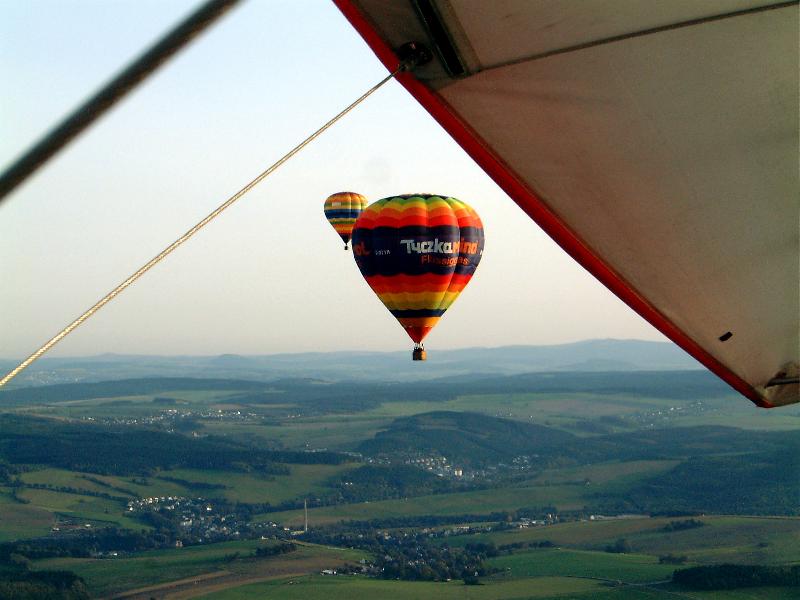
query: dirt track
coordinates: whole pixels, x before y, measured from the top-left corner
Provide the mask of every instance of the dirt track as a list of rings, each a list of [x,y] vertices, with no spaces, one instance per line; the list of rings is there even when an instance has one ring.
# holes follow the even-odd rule
[[[222,571],[221,572],[211,573],[154,586],[147,587],[118,594],[108,597],[114,600],[181,600],[188,599],[212,592],[232,587],[274,579],[307,574],[303,572],[288,573],[260,576],[253,576]]]
[[[251,567],[242,572],[235,572],[224,570],[208,573],[161,584],[131,590],[107,596],[104,600],[185,600],[215,591],[247,584],[314,573],[326,568],[336,568],[347,562],[329,557],[309,557],[287,561],[259,561],[252,563]]]

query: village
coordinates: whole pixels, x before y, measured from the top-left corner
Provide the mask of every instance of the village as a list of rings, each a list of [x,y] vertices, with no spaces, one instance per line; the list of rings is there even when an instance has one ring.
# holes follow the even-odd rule
[[[135,516],[161,530],[169,531],[176,547],[230,540],[275,537],[286,537],[291,534],[289,527],[281,527],[274,521],[253,521],[240,511],[231,510],[231,506],[222,504],[202,498],[190,498],[175,496],[141,498],[127,503],[126,513]]]

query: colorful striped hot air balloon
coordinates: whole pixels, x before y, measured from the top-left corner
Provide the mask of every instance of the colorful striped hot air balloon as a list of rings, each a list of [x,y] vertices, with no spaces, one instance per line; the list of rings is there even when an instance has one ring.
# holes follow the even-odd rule
[[[367,205],[367,199],[363,196],[359,194],[351,192],[339,192],[328,197],[325,202],[324,207],[324,212],[328,221],[344,242],[344,249],[348,250],[348,243],[351,237],[351,232],[358,217]]]
[[[484,244],[483,226],[477,213],[465,203],[454,198],[428,194],[414,194],[387,198],[374,202],[363,211],[352,231],[354,257],[361,272],[369,285],[415,343],[414,360],[425,360],[422,341],[470,280],[481,258]]]

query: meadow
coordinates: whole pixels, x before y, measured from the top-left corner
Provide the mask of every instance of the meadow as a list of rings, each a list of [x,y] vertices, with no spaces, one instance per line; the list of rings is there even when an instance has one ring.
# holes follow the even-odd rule
[[[42,536],[48,534],[55,521],[53,513],[38,506],[21,503],[13,498],[9,488],[0,487],[0,542],[9,541],[26,537]]]
[[[460,581],[446,582],[413,582],[372,579],[356,576],[330,576],[312,575],[306,577],[249,585],[213,593],[204,597],[210,600],[243,600],[262,597],[278,600],[353,600],[360,599],[417,600],[427,598],[436,598],[440,600],[491,600],[531,598],[545,598],[594,592],[602,589],[601,584],[596,581],[554,577],[540,578],[533,580],[492,581],[485,585],[467,586]]]
[[[55,487],[67,487],[121,497],[196,496],[222,497],[231,501],[274,504],[323,491],[327,480],[332,477],[357,466],[351,462],[338,465],[289,465],[289,475],[264,475],[216,470],[184,469],[159,470],[155,475],[144,477],[126,477],[92,474],[53,468],[45,468],[23,473],[20,478],[26,484],[45,484]],[[24,491],[21,495],[36,503],[39,499],[34,495]],[[203,488],[202,484],[225,486],[214,489]],[[178,480],[189,483],[177,483]],[[200,486],[191,485],[198,482]]]
[[[677,461],[634,461],[606,463],[572,468],[545,470],[530,479],[497,488],[483,490],[360,503],[309,509],[309,518],[312,523],[326,524],[347,520],[365,520],[389,517],[404,517],[418,515],[441,515],[486,514],[503,511],[511,512],[524,508],[555,506],[560,510],[579,510],[591,501],[591,496],[599,493],[617,491],[645,478],[667,470],[675,465]],[[272,513],[264,517],[282,521],[296,526],[302,522],[303,512],[294,510]]]
[[[545,600],[549,599],[596,600],[663,600],[667,598],[691,598],[695,600],[796,600],[796,590],[788,588],[749,588],[741,590],[706,592],[674,590],[660,587],[646,587],[638,584],[628,585],[575,577],[541,577],[506,580],[489,579],[484,585],[468,586],[459,581],[441,583],[393,581],[370,579],[354,576],[332,576],[311,575],[252,584],[201,595],[206,600],[247,600],[264,597],[276,600],[415,600],[434,598],[441,600]]]
[[[114,500],[92,496],[42,489],[34,489],[26,488],[17,491],[17,496],[27,503],[25,506],[33,507],[51,514],[51,523],[64,519],[86,528],[111,525],[138,530],[144,527],[141,523],[128,517],[123,514],[123,507],[120,502]]]
[[[71,570],[83,578],[92,594],[98,596],[170,582],[206,573],[234,574],[243,579],[308,573],[326,568],[335,568],[344,563],[356,563],[366,555],[358,551],[299,543],[296,550],[287,554],[270,557],[253,557],[255,549],[276,543],[271,541],[247,540],[172,549],[142,552],[133,557],[124,557],[97,559],[93,558],[60,558],[35,561],[35,568],[40,570],[57,569]]]
[[[225,471],[186,469],[167,470],[159,472],[158,476],[226,486],[225,489],[202,490],[189,488],[183,495],[220,497],[237,502],[278,504],[285,501],[321,493],[326,489],[325,484],[329,478],[333,477],[357,466],[351,463],[345,463],[338,465],[288,465],[290,475],[277,475],[261,476],[251,473],[240,473]],[[156,478],[151,478],[151,487],[160,486],[163,481]]]
[[[514,578],[523,578],[552,576],[592,578],[614,580],[629,583],[663,582],[670,579],[674,565],[659,564],[657,557],[644,554],[624,554],[554,548],[530,550],[488,560],[490,566],[506,571],[506,576]]]
[[[665,531],[665,527],[673,521],[680,520],[673,517],[615,519],[559,523],[552,525],[445,538],[450,546],[462,546],[468,543],[493,543],[498,546],[517,543],[538,543],[546,541],[565,548],[601,551],[621,538],[627,540],[633,552],[656,557],[669,554],[684,555],[693,563],[716,564],[727,562],[742,564],[800,564],[800,518],[705,516],[695,518],[706,524],[702,527],[675,531]]]
[[[515,511],[520,508],[527,507],[545,506],[554,504],[563,510],[576,510],[583,506],[582,493],[583,489],[577,486],[564,486],[508,487],[459,493],[441,494],[400,499],[339,505],[309,509],[309,522],[316,524],[327,524],[348,520],[366,520],[393,517],[402,517],[418,515],[442,515],[487,514],[499,511]],[[298,527],[303,521],[303,510],[293,510],[266,514],[264,519],[275,520]]]

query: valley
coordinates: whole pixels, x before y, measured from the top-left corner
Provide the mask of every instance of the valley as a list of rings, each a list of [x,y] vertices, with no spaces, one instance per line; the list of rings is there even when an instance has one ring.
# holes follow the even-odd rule
[[[519,375],[437,379],[412,383],[287,379],[271,381],[175,378],[129,380],[21,388],[0,393],[0,540],[6,572],[26,573],[31,582],[41,573],[64,570],[80,577],[87,597],[150,598],[241,597],[260,589],[278,598],[421,597],[429,585],[441,597],[502,598],[529,597],[650,598],[688,591],[671,580],[674,570],[731,563],[797,571],[800,560],[800,414],[796,408],[766,412],[750,407],[702,371],[672,372],[661,372],[534,373]],[[788,589],[781,570],[770,587],[748,588],[749,597],[777,598]],[[693,590],[690,597],[736,598],[736,592]]]

